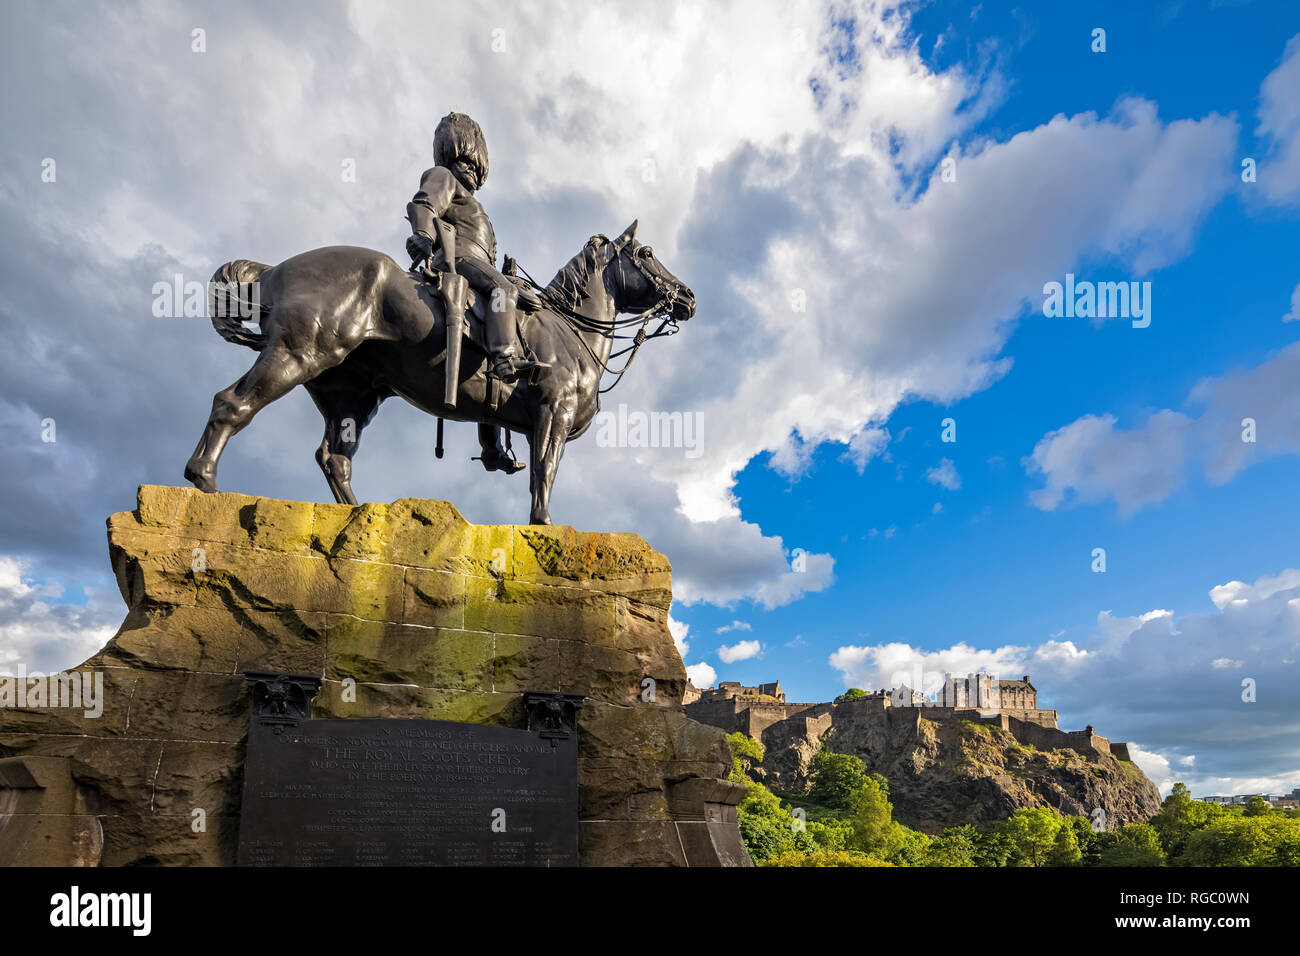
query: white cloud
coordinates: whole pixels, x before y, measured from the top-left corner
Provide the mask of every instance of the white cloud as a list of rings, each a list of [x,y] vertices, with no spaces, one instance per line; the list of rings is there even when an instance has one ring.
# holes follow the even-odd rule
[[[1212,601],[1221,610],[1231,603],[1257,601],[1269,598],[1280,592],[1293,590],[1300,586],[1300,569],[1287,569],[1277,575],[1261,577],[1252,585],[1236,580],[1212,588],[1209,593]]]
[[[1290,301],[1290,311],[1283,316],[1283,322],[1300,321],[1300,285],[1296,285],[1298,286],[1293,290]]]
[[[942,685],[945,674],[965,675],[982,671],[1003,676],[1013,672],[1020,677],[1027,654],[1027,648],[1008,646],[992,650],[977,649],[961,642],[949,648],[929,651],[898,642],[872,646],[842,646],[830,655],[829,664],[839,671],[845,687],[859,687],[865,689],[891,689],[903,684],[928,694],[935,694]]]
[[[1261,776],[1260,767],[1300,765],[1300,667],[1295,661],[1300,645],[1300,569],[1287,569],[1246,584],[1235,580],[1209,589],[1215,611],[1181,615],[1161,608],[1128,617],[1102,611],[1092,632],[1083,640],[1048,640],[1036,646],[973,647],[963,642],[944,649],[924,650],[900,643],[840,647],[829,659],[846,685],[877,689],[904,683],[933,694],[946,672],[962,675],[982,670],[1004,678],[1030,674],[1039,692],[1039,706],[1059,710],[1062,729],[1076,729],[1090,723],[1113,740],[1136,742],[1135,760],[1164,789],[1181,779],[1200,794],[1245,792],[1251,789],[1276,792],[1287,779],[1300,784],[1300,772],[1271,777]],[[1243,681],[1253,681],[1255,699],[1243,699]]]
[[[690,683],[697,688],[702,689],[712,687],[717,679],[717,673],[711,665],[702,662],[687,666],[686,670]]]
[[[716,633],[720,634],[739,630],[748,631],[752,631],[752,626],[747,622],[738,620],[734,620],[729,624],[721,626],[716,629]]]
[[[890,436],[888,430],[881,428],[864,428],[850,439],[847,450],[841,458],[854,464],[859,474],[864,472],[867,464],[887,448],[890,443]]]
[[[1093,503],[1113,496],[1122,515],[1130,515],[1143,506],[1163,499],[1183,483],[1190,421],[1187,417],[1167,410],[1152,416],[1143,424],[1129,431],[1116,431],[1116,417],[1087,415],[1043,437],[1023,463],[1030,474],[1042,474],[1046,485],[1030,494],[1031,503],[1041,509],[1050,511],[1067,502]]]
[[[1032,505],[1051,511],[1064,504],[1115,500],[1120,516],[1128,516],[1146,506],[1160,502],[1184,485],[1193,466],[1200,466],[1209,482],[1223,485],[1248,466],[1271,457],[1300,453],[1300,405],[1294,401],[1295,382],[1300,380],[1300,343],[1293,343],[1253,367],[1202,380],[1189,392],[1187,404],[1204,408],[1197,417],[1167,409],[1152,413],[1129,429],[1117,428],[1115,415],[1086,415],[1044,436],[1023,463],[1028,473],[1042,476],[1045,485],[1029,494]],[[1253,424],[1253,441],[1247,441],[1249,419]]]
[[[0,674],[20,671],[49,673],[79,664],[97,652],[115,633],[122,614],[122,603],[116,592],[89,591],[85,604],[69,603],[61,586],[36,584],[25,574],[22,562],[10,556],[0,556]]]
[[[1292,204],[1300,201],[1300,34],[1288,40],[1281,62],[1264,80],[1260,89],[1259,123],[1256,132],[1267,144],[1268,152],[1259,164],[1256,184],[1267,200],[1275,203]]]
[[[680,656],[684,659],[688,655],[690,646],[688,640],[690,625],[677,620],[670,613],[668,617],[668,626],[671,634]]]
[[[719,659],[725,663],[733,663],[754,658],[760,655],[762,648],[761,643],[757,640],[744,640],[732,645],[724,645],[719,647],[717,652]]]
[[[1130,742],[1129,751],[1132,759],[1154,783],[1162,795],[1167,795],[1175,783],[1182,782],[1188,786],[1194,798],[1210,796],[1228,796],[1261,793],[1285,794],[1300,785],[1300,771],[1271,775],[1220,776],[1201,773],[1194,770],[1198,755],[1153,751]]]
[[[925,476],[927,482],[938,485],[952,492],[961,488],[961,480],[952,460],[943,457],[938,464],[928,469]]]
[[[1129,752],[1133,761],[1154,784],[1162,794],[1166,794],[1181,777],[1176,778],[1173,773],[1170,759],[1162,754],[1147,750],[1134,743],[1130,743]]]

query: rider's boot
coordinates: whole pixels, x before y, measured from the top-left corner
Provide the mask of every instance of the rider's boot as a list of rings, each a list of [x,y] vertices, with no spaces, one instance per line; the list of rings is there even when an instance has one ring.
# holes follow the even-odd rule
[[[491,303],[485,311],[487,344],[492,363],[492,373],[503,381],[511,381],[521,376],[534,377],[550,366],[545,363],[541,363],[519,355],[515,343],[517,304],[517,290],[510,289],[503,298],[505,307],[500,310],[493,308]]]
[[[487,424],[479,424],[478,431],[481,453],[480,460],[486,471],[504,471],[507,475],[516,473],[526,467],[524,463],[513,458],[503,446],[501,439],[502,429],[498,426]]]

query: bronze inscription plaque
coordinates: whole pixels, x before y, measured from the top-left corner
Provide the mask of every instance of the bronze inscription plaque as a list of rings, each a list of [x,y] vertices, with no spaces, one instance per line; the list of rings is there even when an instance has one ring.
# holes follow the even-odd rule
[[[577,864],[577,792],[576,735],[551,740],[531,731],[441,721],[396,719],[308,719],[289,726],[251,722],[240,821],[238,863],[247,866],[566,866]]]

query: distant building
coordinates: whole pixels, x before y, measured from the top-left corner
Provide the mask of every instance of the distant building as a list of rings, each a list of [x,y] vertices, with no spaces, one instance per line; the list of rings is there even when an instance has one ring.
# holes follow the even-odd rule
[[[997,680],[987,673],[971,674],[964,678],[947,676],[935,703],[941,707],[968,708],[1008,711],[1037,711],[1037,692],[1026,674],[1019,680]]]
[[[780,686],[779,681],[748,687],[734,681],[719,682],[716,688],[699,690],[699,700],[708,701],[729,700],[739,698],[768,698],[777,703],[786,703],[786,695]]]

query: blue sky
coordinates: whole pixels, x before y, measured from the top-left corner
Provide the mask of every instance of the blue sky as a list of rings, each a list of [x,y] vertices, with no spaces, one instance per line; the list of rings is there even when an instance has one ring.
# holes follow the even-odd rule
[[[826,700],[850,683],[826,663],[827,652],[841,645],[903,642],[926,650],[963,642],[981,647],[1037,644],[1049,637],[1086,641],[1100,610],[1135,616],[1156,608],[1213,613],[1205,582],[1251,581],[1297,563],[1300,463],[1293,455],[1255,465],[1220,487],[1196,476],[1165,500],[1125,518],[1110,501],[1045,512],[1030,504],[1029,494],[1042,484],[1020,464],[1046,433],[1086,414],[1113,413],[1122,427],[1160,408],[1181,409],[1197,381],[1257,362],[1300,337],[1300,326],[1280,321],[1299,279],[1300,224],[1293,210],[1262,209],[1251,201],[1235,167],[1225,167],[1231,193],[1203,220],[1188,256],[1153,272],[1155,313],[1151,328],[1044,317],[1034,289],[1003,351],[1015,364],[1002,379],[969,397],[946,405],[916,399],[901,405],[888,420],[891,463],[873,462],[861,475],[835,445],[820,445],[807,472],[790,481],[757,456],[740,474],[736,489],[744,515],[798,548],[835,554],[835,586],[778,609],[691,607],[679,616],[690,628],[693,649],[757,639],[762,656],[727,664],[701,653],[723,679],[755,683],[780,677],[792,700]],[[1011,82],[1007,99],[963,138],[1002,138],[1064,112],[1108,112],[1120,97],[1139,95],[1155,101],[1164,121],[1216,112],[1243,117],[1240,157],[1266,153],[1250,121],[1259,101],[1260,80],[1276,63],[1288,29],[1300,23],[1289,4],[1170,5],[1167,18],[1135,17],[1131,4],[1088,4],[1086,11],[1052,4],[1029,12],[985,4],[967,22],[964,4],[925,4],[911,20],[918,47],[936,67],[980,60],[980,49],[991,43]],[[1112,256],[1083,259],[1078,278],[1128,278]],[[949,491],[925,480],[925,473],[946,457],[955,464],[962,487]],[[1108,718],[1084,706],[1063,708],[1062,721],[1071,725]],[[1107,28],[1106,54],[1090,51],[1091,29]],[[1107,549],[1107,573],[1091,572],[1094,547]],[[957,422],[958,442],[939,441],[946,417]],[[753,629],[712,634],[739,619]],[[1044,706],[1057,706],[1051,687],[1043,687]]]
[[[403,209],[427,164],[433,123],[454,108],[483,124],[493,161],[483,198],[503,247],[541,279],[597,232],[613,235],[638,217],[641,237],[697,293],[698,313],[678,337],[649,346],[606,406],[701,415],[702,451],[598,446],[592,432],[567,448],[551,509],[558,524],[641,533],[674,564],[673,629],[695,679],[781,680],[794,700],[827,700],[850,685],[883,686],[895,672],[985,669],[1007,678],[1029,673],[1063,724],[1134,742],[1140,764],[1162,787],[1179,778],[1208,793],[1300,786],[1300,505],[1300,320],[1300,156],[1300,9],[1293,3],[888,4],[863,0],[522,6],[494,1],[443,10],[441,51],[405,27],[419,7],[399,2],[234,4],[216,20],[203,4],[141,0],[77,16],[33,2],[13,5],[0,53],[6,97],[0,171],[0,323],[13,347],[0,354],[0,495],[0,669],[70,667],[94,652],[119,626],[123,609],[104,556],[103,517],[132,507],[137,483],[177,483],[216,391],[246,370],[249,355],[218,340],[203,321],[151,315],[152,284],[178,274],[201,281],[230,257],[276,262],[310,247],[355,242],[402,256]],[[526,477],[481,477],[469,428],[449,428],[447,459],[434,462],[431,419],[391,401],[367,433],[353,481],[363,500],[443,496],[476,523],[522,522],[527,514]],[[308,396],[296,392],[271,407],[233,441],[221,464],[222,489],[309,501],[329,498],[312,457],[321,424]],[[1078,279],[1152,283],[1152,324],[1044,316],[1043,285]],[[1242,417],[1257,419],[1258,443],[1240,442]],[[46,416],[59,422],[56,444],[38,440]],[[58,160],[58,182],[41,180],[44,159]],[[1093,548],[1106,549],[1106,573],[1091,571]],[[1242,182],[1243,158],[1257,161],[1257,182]],[[956,421],[956,442],[940,441],[943,419]],[[1094,28],[1106,30],[1106,52],[1092,52]]]

